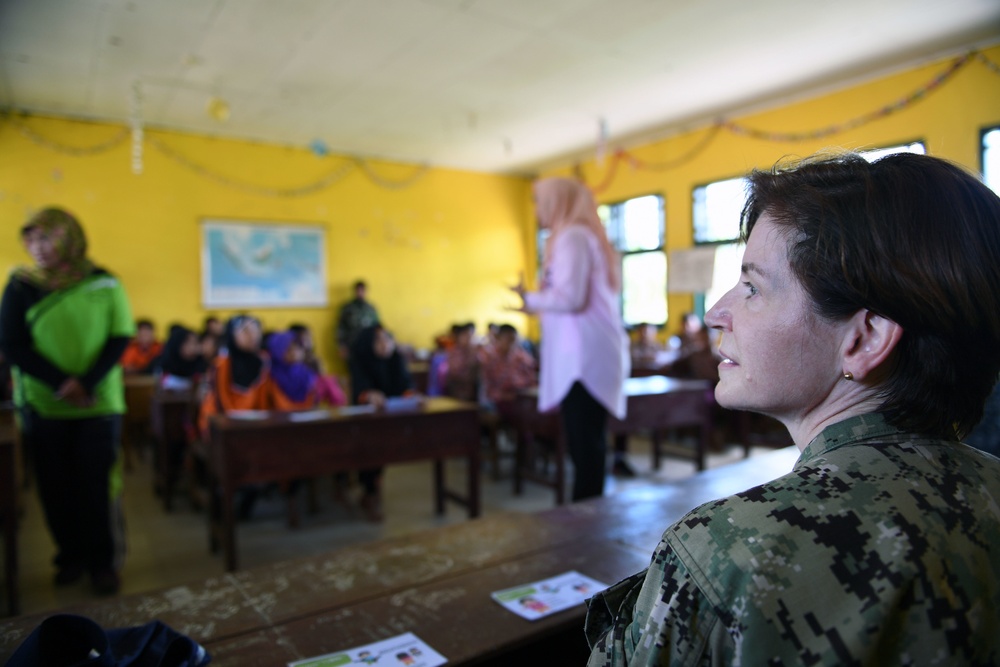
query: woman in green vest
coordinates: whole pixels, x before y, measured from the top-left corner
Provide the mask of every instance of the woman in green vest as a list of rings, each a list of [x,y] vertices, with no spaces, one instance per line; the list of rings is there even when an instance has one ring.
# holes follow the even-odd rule
[[[55,585],[72,585],[88,574],[98,594],[113,594],[119,590],[124,548],[123,522],[120,509],[121,481],[118,459],[122,413],[125,409],[122,370],[117,363],[133,332],[133,321],[126,295],[119,280],[87,259],[85,234],[74,216],[58,208],[46,208],[35,215],[21,228],[20,237],[35,263],[13,271],[0,304],[0,347],[14,368],[15,402],[19,408],[25,444],[33,461],[41,502],[57,549]]]

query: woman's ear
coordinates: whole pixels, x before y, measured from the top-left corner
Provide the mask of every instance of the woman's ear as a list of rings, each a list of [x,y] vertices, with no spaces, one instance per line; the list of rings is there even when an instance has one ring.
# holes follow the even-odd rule
[[[880,368],[891,355],[903,335],[903,329],[897,322],[862,308],[851,319],[842,361],[844,373],[851,375],[854,380],[862,380]]]

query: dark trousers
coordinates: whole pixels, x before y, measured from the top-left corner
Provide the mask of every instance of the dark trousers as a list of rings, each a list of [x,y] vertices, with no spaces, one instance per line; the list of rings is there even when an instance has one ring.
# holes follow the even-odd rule
[[[116,505],[110,497],[109,477],[117,456],[121,429],[121,418],[117,415],[80,419],[46,419],[29,410],[24,413],[24,436],[30,443],[39,494],[48,526],[57,548],[56,567],[81,566],[93,572],[115,567],[116,556],[120,555],[123,542]]]
[[[606,454],[607,450],[606,433],[607,411],[605,407],[592,397],[580,382],[575,382],[560,405],[565,435],[569,452],[575,469],[572,500],[576,501],[603,495],[606,470]]]

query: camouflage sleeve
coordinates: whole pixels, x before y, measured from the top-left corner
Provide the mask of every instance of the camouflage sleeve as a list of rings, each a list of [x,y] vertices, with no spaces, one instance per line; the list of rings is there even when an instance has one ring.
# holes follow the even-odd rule
[[[614,619],[609,628],[600,638],[592,638],[592,653],[587,666],[596,667],[675,665],[704,665],[728,663],[732,658],[732,643],[714,608],[692,580],[685,565],[665,543],[661,543],[645,576],[623,596],[619,595],[621,606],[614,612]],[[587,620],[589,634],[595,604],[593,600]],[[623,584],[636,581],[640,574],[610,589],[610,594]],[[603,602],[613,602],[613,596],[605,596]]]

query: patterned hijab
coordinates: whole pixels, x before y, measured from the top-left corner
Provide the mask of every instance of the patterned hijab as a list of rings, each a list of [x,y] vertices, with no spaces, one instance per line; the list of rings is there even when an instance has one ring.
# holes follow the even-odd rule
[[[87,242],[81,225],[73,215],[59,208],[46,208],[35,214],[21,229],[22,243],[26,234],[32,230],[41,230],[49,237],[59,257],[58,262],[53,266],[43,268],[37,265],[18,267],[14,273],[15,277],[47,291],[54,291],[68,288],[78,283],[93,272],[95,266],[86,256]]]
[[[619,257],[608,240],[606,231],[597,213],[597,206],[589,189],[581,182],[566,178],[552,177],[536,181],[533,188],[536,204],[536,211],[540,220],[549,226],[551,234],[546,244],[544,262],[547,267],[551,260],[552,249],[559,234],[571,225],[580,225],[590,230],[596,237],[605,258],[608,284],[616,290],[619,286]]]

